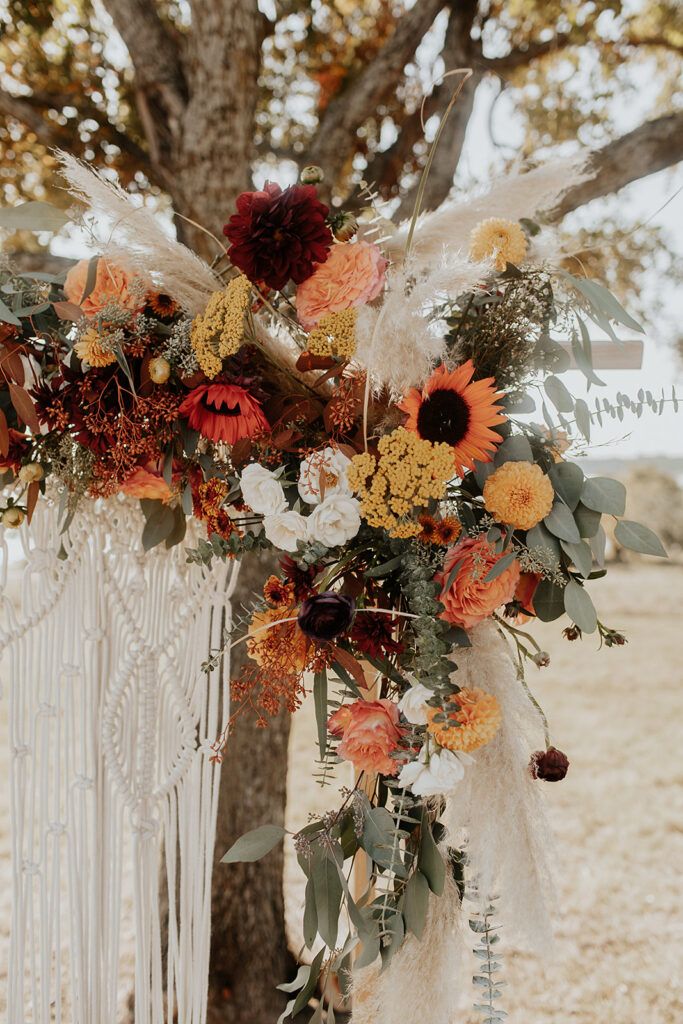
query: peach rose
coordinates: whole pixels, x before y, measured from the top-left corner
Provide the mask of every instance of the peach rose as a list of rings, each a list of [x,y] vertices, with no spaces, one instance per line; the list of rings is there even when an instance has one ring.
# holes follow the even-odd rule
[[[314,274],[298,286],[296,294],[297,315],[304,328],[311,331],[323,315],[362,305],[377,297],[384,283],[386,261],[376,245],[363,241],[353,243],[343,243],[332,246],[326,262],[317,266]]]
[[[465,629],[470,629],[488,617],[500,606],[508,602],[513,598],[520,575],[520,565],[516,560],[492,580],[486,582],[485,578],[491,569],[503,556],[496,554],[484,537],[474,539],[468,537],[447,551],[442,572],[436,573],[435,580],[443,587],[439,598],[446,608],[440,617]],[[456,564],[460,567],[453,581],[446,590],[446,585]]]
[[[132,287],[135,280],[121,268],[101,257],[98,261],[94,288],[87,297],[83,300],[89,269],[89,260],[81,260],[70,269],[64,282],[64,290],[67,300],[80,306],[86,317],[96,317],[106,305],[113,302],[138,313],[145,305],[145,291],[142,286],[138,289]]]
[[[120,486],[121,492],[132,498],[167,501],[171,498],[171,491],[166,482],[160,474],[143,467],[139,466],[133,472]]]
[[[341,706],[328,720],[328,729],[333,736],[342,737],[337,751],[342,758],[352,762],[357,771],[378,772],[387,775],[394,775],[399,767],[398,762],[389,756],[397,748],[402,732],[399,726],[399,713],[397,705],[387,698],[374,701],[359,700],[350,705]]]

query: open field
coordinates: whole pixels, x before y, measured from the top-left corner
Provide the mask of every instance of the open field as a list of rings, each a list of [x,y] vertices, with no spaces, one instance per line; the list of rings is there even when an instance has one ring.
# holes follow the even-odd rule
[[[607,580],[596,584],[593,591],[603,620],[629,634],[629,646],[597,653],[595,639],[569,645],[556,626],[536,627],[543,646],[552,654],[551,666],[529,678],[550,719],[555,743],[567,752],[573,764],[564,783],[545,786],[560,857],[560,909],[554,958],[543,962],[522,953],[511,953],[504,964],[508,987],[504,1004],[511,1024],[676,1024],[683,1021],[683,759],[682,755],[683,687],[681,608],[683,604],[683,567],[671,564],[634,563],[613,567]],[[331,791],[321,792],[309,776],[314,757],[312,715],[306,706],[295,720],[292,755],[290,823],[303,824],[309,810],[327,806]],[[4,1003],[10,879],[7,784],[0,789],[0,1017]],[[286,882],[288,913],[294,933],[301,893],[296,865],[288,862]],[[7,779],[6,712],[0,716],[0,778]],[[468,1024],[476,1019],[463,1013],[452,1024]]]

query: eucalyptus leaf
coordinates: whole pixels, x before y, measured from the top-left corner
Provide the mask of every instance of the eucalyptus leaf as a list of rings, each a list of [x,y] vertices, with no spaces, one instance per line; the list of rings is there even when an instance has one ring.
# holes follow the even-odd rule
[[[29,201],[16,206],[0,209],[0,227],[13,231],[21,230],[54,232],[59,230],[72,219],[66,212],[44,201]]]
[[[552,403],[559,412],[571,413],[574,409],[574,401],[572,395],[562,381],[556,375],[551,375],[546,378],[544,385],[545,392]]]
[[[259,860],[273,849],[283,838],[286,833],[283,827],[270,824],[266,824],[248,832],[241,836],[221,859],[221,863],[233,863],[254,862]]]
[[[21,321],[11,309],[0,298],[0,321],[11,324],[14,326],[21,327],[22,325]]]
[[[498,467],[506,462],[515,461],[534,462],[533,454],[530,443],[524,435],[517,434],[506,438],[498,448],[494,460],[495,466]]]
[[[424,930],[429,906],[429,883],[421,871],[417,870],[413,873],[406,886],[403,909],[406,927],[410,931],[420,940]]]
[[[626,489],[621,482],[607,477],[593,477],[586,479],[581,496],[581,501],[584,506],[598,512],[619,516],[624,515],[626,499]]]
[[[581,537],[587,539],[594,537],[597,533],[600,527],[601,513],[588,508],[580,502],[574,511],[574,518],[578,528]]]
[[[570,510],[574,510],[579,502],[584,484],[584,474],[580,467],[573,463],[561,462],[551,468],[548,475],[556,492],[563,500]]]
[[[588,578],[591,572],[593,557],[590,545],[581,539],[578,543],[572,543],[565,541],[560,542],[564,551],[583,578]]]
[[[560,555],[560,543],[558,539],[550,533],[543,523],[540,523],[527,532],[526,539],[527,546],[531,552],[537,551],[541,549],[549,552],[556,561],[559,561]]]
[[[443,859],[434,840],[429,822],[426,814],[423,810],[420,843],[418,855],[418,868],[425,876],[432,892],[439,896],[444,892],[446,867]]]
[[[365,817],[363,834],[360,841],[363,848],[375,863],[384,868],[394,870],[399,877],[405,876],[405,869],[397,854],[396,830],[393,817],[385,807],[376,807],[371,809]]]
[[[600,569],[604,568],[606,552],[606,534],[601,525],[595,535],[590,540],[590,545],[594,560]]]
[[[323,853],[315,858],[312,875],[318,921],[318,931],[325,943],[332,949],[336,944],[342,895],[342,888],[336,863],[334,859]]]
[[[571,282],[575,288],[581,292],[594,309],[598,310],[604,315],[615,321],[640,333],[644,333],[644,329],[624,308],[610,291],[597,281],[586,278],[579,278],[566,272],[561,272],[563,276]]]
[[[315,899],[315,891],[312,877],[308,877],[305,890],[305,899],[303,919],[303,933],[306,946],[310,949],[313,947],[318,931],[318,924],[317,909]]]
[[[291,1012],[291,1016],[295,1017],[299,1012],[305,1008],[314,992],[319,978],[322,964],[326,950],[324,946],[316,955],[310,966],[308,976],[298,995],[294,1001]]]
[[[171,536],[176,524],[174,512],[170,507],[157,501],[157,507],[147,519],[142,532],[142,542],[144,551],[148,551],[165,541]]]
[[[572,620],[585,634],[592,634],[597,628],[597,615],[592,601],[587,591],[574,580],[570,580],[564,590],[564,603],[566,612]]]
[[[648,527],[638,522],[623,519],[617,523],[614,534],[616,541],[623,546],[639,553],[659,557],[668,557],[666,551],[657,535]]]
[[[320,754],[320,759],[323,760],[326,753],[328,732],[327,727],[328,709],[327,704],[328,696],[327,675],[324,668],[322,671],[316,672],[314,676],[313,693]]]
[[[552,534],[560,539],[575,543],[580,540],[580,534],[578,528],[571,511],[564,502],[560,500],[556,500],[550,513],[544,518],[544,523],[547,528]]]
[[[565,610],[563,588],[555,586],[550,580],[542,579],[539,583],[534,593],[533,602],[536,615],[540,621],[546,622],[554,621],[562,616]]]
[[[486,583],[494,580],[511,565],[515,562],[517,555],[516,549],[508,552],[496,561],[484,578],[483,582]]]
[[[582,399],[577,399],[575,406],[575,415],[578,428],[586,441],[590,441],[591,433],[591,416],[587,403]]]

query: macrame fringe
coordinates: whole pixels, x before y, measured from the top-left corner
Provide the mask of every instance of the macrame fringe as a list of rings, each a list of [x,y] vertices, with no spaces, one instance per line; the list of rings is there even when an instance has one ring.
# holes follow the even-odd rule
[[[0,650],[8,656],[13,905],[9,959],[8,1024],[118,1024],[130,985],[121,935],[133,919],[135,956],[135,1024],[158,1024],[176,1019],[186,1024],[204,1024],[206,1018],[212,872],[220,772],[208,755],[229,714],[229,655],[211,672],[200,668],[230,626],[230,595],[236,579],[236,563],[219,563],[208,573],[186,562],[184,546],[143,552],[140,540],[143,524],[138,504],[127,499],[82,503],[67,536],[60,535],[58,504],[49,498],[40,501],[31,525],[11,534],[0,528]],[[11,601],[7,589],[10,538],[24,548],[20,600]],[[162,864],[166,879],[165,907],[161,903]],[[62,543],[68,557],[57,558]]]

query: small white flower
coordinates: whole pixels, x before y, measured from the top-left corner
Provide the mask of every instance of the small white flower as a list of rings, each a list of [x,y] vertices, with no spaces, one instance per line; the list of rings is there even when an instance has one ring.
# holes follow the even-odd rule
[[[414,796],[427,796],[444,795],[450,793],[464,777],[465,763],[472,760],[468,756],[462,757],[444,748],[438,748],[430,754],[425,744],[417,760],[404,765],[399,776],[399,785],[404,788],[410,787]]]
[[[306,541],[308,537],[308,520],[295,511],[288,510],[264,517],[263,524],[266,537],[276,548],[290,552],[297,551],[297,541]]]
[[[351,491],[347,479],[347,470],[351,461],[337,449],[330,447],[321,450],[312,453],[301,463],[298,486],[299,494],[304,501],[309,504],[318,504],[325,497],[335,494],[351,495]]]
[[[427,701],[434,695],[432,691],[420,683],[414,683],[401,699],[398,704],[399,709],[409,723],[417,725],[424,725],[428,722],[427,713]]]
[[[345,544],[356,536],[360,528],[361,522],[359,510],[359,503],[356,499],[340,494],[334,494],[326,498],[321,504],[317,506],[308,518],[308,526],[310,538],[328,547],[333,547]]]
[[[282,486],[271,471],[257,463],[251,463],[245,467],[240,477],[240,485],[245,503],[256,513],[267,516],[271,516],[284,511],[287,505]]]

